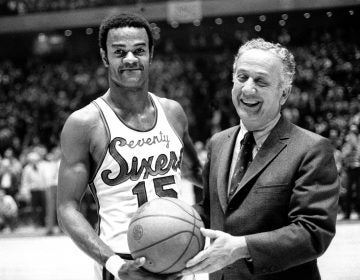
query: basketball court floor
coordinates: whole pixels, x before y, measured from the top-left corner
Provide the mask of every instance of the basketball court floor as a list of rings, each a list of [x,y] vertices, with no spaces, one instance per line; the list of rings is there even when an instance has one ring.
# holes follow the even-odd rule
[[[37,234],[24,232],[15,235],[11,234],[4,234],[0,235],[0,280],[83,280],[92,279],[92,260],[79,250],[67,236],[60,234],[53,236],[44,236],[38,230]],[[323,256],[319,258],[319,265],[321,274],[323,280],[360,280],[360,221],[338,221],[337,234],[329,248]],[[206,280],[208,275],[201,275],[196,279],[201,280]]]

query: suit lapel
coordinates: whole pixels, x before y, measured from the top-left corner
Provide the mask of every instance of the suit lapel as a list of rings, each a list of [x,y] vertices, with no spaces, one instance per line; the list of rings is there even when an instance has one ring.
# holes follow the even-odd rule
[[[232,199],[240,193],[249,182],[271,162],[281,151],[287,144],[289,137],[291,128],[289,123],[284,119],[286,118],[281,117],[278,123],[271,132],[256,155],[254,159],[246,172],[236,192],[232,197]]]
[[[218,163],[217,174],[217,187],[218,195],[220,202],[222,208],[225,214],[228,202],[227,194],[228,186],[228,180],[234,148],[235,143],[240,127],[229,132],[229,133],[225,139],[221,149],[220,150],[220,154]]]

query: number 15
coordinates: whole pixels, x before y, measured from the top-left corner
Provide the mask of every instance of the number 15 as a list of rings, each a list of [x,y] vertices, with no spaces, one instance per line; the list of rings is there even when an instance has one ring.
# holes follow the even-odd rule
[[[170,197],[177,198],[178,195],[176,191],[172,189],[168,189],[164,190],[164,186],[175,184],[175,179],[173,175],[169,176],[167,176],[153,179],[154,184],[155,192],[159,197]],[[132,193],[137,196],[138,201],[138,205],[139,207],[148,201],[145,185],[145,181],[141,181],[132,189]]]

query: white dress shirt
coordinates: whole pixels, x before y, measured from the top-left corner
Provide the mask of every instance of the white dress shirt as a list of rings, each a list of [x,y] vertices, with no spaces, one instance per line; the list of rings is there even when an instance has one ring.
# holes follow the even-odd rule
[[[255,141],[256,144],[254,145],[252,153],[252,158],[254,159],[257,153],[269,135],[271,131],[277,123],[281,116],[280,113],[278,116],[268,123],[268,125],[262,130],[258,131],[254,131],[253,134]],[[236,163],[237,162],[241,147],[241,141],[244,137],[248,130],[247,130],[242,121],[240,121],[240,130],[237,136],[235,145],[229,174],[228,187],[228,191],[230,190],[231,180],[231,179],[233,175]]]

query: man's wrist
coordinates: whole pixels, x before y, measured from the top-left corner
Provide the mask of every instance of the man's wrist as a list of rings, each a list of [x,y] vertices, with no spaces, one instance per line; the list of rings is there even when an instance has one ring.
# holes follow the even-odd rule
[[[244,236],[238,236],[240,237],[235,237],[236,239],[236,245],[234,246],[233,257],[236,259],[251,259],[250,253],[249,252],[247,246],[246,240]]]
[[[115,254],[113,255],[107,259],[106,264],[105,262],[105,267],[109,272],[115,276],[118,276],[118,273],[121,268],[125,262],[121,257]]]

